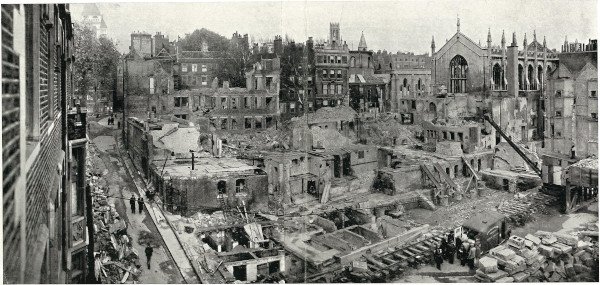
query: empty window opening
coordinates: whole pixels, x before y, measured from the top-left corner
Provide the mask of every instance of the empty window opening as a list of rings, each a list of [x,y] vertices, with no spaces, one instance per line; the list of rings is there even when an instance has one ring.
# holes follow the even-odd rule
[[[358,153],[358,157],[359,159],[363,159],[365,155],[364,151],[359,151]]]
[[[220,181],[218,181],[217,185],[218,195],[225,195],[227,193],[226,188],[226,181],[222,180]]]
[[[245,129],[250,129],[252,128],[251,123],[251,118],[245,118]]]
[[[245,179],[237,179],[236,182],[236,193],[240,193],[245,191]]]

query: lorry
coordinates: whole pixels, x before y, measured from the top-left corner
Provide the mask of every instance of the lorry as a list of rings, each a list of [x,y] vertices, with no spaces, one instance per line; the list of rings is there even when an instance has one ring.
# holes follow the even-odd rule
[[[510,228],[508,224],[508,218],[500,212],[490,210],[477,214],[464,222],[463,225],[455,230],[455,236],[462,236],[474,241],[479,241],[481,247],[480,248],[482,252],[486,252],[500,244],[510,236]]]

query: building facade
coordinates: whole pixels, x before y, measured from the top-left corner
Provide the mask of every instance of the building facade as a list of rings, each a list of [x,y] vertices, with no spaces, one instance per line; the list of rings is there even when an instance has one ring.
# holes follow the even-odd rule
[[[562,48],[562,53],[558,54],[559,60],[559,67],[551,73],[546,84],[547,91],[544,108],[545,116],[544,148],[542,149],[544,164],[542,170],[544,183],[565,186],[567,176],[564,172],[568,166],[582,159],[598,156],[598,88],[597,49],[597,40],[590,40],[587,45],[578,43],[565,43]]]
[[[329,40],[324,44],[315,45],[315,82],[316,88],[315,99],[315,109],[322,107],[331,107],[339,105],[349,105],[348,71],[349,67],[349,50],[347,44],[341,40],[339,23],[330,23],[330,31]]]
[[[555,52],[548,49],[545,43],[539,44],[534,31],[533,41],[528,43],[526,34],[523,41],[523,48],[520,50],[514,32],[511,45],[506,47],[506,40],[503,32],[500,46],[493,46],[491,32],[488,30],[487,45],[482,47],[460,32],[460,19],[457,24],[457,32],[437,51],[435,47],[435,41],[432,40],[432,90],[437,97],[451,97],[458,98],[465,97],[467,101],[467,107],[458,117],[475,117],[480,116],[485,112],[489,112],[496,123],[516,142],[529,142],[535,140],[539,141],[544,128],[542,111],[544,86],[549,71],[556,69],[558,62],[558,57]],[[503,140],[490,126],[486,127],[497,137],[497,143]]]
[[[86,209],[86,178],[85,174],[86,140],[85,110],[72,109],[73,87],[72,67],[73,61],[73,38],[71,16],[68,4],[38,4],[34,5],[2,5],[3,99],[2,109],[4,137],[2,142],[3,160],[3,218],[4,241],[3,263],[4,283],[87,283],[88,247],[93,247],[89,240]]]
[[[364,34],[362,34],[358,46],[358,50],[349,52],[349,76],[348,81],[349,91],[349,105],[358,112],[369,112],[378,113],[383,105],[383,100],[385,92],[385,83],[383,79],[374,75],[375,71],[375,62],[373,56],[373,52],[367,50],[367,46]]]

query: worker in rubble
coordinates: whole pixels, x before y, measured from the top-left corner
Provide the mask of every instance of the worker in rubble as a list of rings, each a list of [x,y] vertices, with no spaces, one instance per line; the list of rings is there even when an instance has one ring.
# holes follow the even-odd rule
[[[440,246],[442,250],[442,258],[445,259],[446,259],[447,256],[448,244],[446,239],[442,238],[441,240],[441,244]]]
[[[136,200],[135,195],[132,194],[132,195],[130,199],[130,204],[132,213],[135,214],[135,212]]]
[[[153,248],[151,247],[150,243],[148,243],[146,249],[145,247],[145,252],[147,259],[147,266],[149,270],[150,268],[150,263],[153,252]]]
[[[454,263],[454,259],[456,248],[452,239],[448,244],[447,247],[446,256],[450,264],[452,264]]]
[[[468,264],[470,269],[473,270],[474,268],[475,263],[474,262],[477,255],[477,249],[475,245],[471,245],[467,256],[467,264]]]
[[[574,143],[571,148],[571,158],[574,159],[575,159],[576,155],[576,151]]]
[[[460,261],[461,266],[464,266],[466,262],[466,252],[467,252],[465,247],[463,244],[459,244],[457,247],[457,259],[461,260]]]
[[[438,246],[435,251],[434,254],[434,259],[436,264],[436,268],[439,270],[441,270],[441,265],[443,262],[443,251],[441,246]]]

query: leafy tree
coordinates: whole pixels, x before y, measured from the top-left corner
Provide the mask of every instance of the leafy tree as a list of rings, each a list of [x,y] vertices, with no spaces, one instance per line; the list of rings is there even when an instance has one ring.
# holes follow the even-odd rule
[[[209,51],[227,51],[229,47],[229,40],[226,38],[214,32],[204,28],[199,30],[197,29],[190,34],[186,34],[184,38],[180,42],[182,50],[193,51],[197,51],[201,50],[203,41],[207,43]]]
[[[120,55],[112,41],[103,37],[96,39],[94,29],[85,23],[74,22],[74,53],[75,57],[74,68],[74,78],[77,94],[82,96],[83,105],[89,91],[96,91],[94,95],[108,96],[112,96],[116,90],[117,67]],[[98,96],[93,99],[97,100]]]

